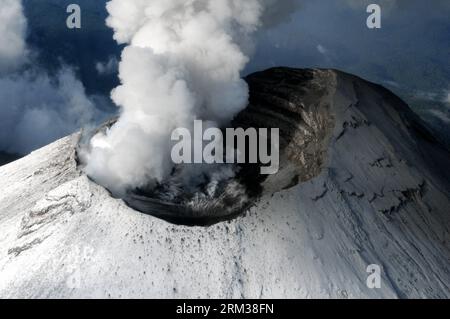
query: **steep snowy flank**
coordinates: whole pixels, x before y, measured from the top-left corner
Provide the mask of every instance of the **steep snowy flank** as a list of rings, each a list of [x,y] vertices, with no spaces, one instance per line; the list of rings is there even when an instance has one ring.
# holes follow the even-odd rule
[[[0,169],[0,297],[160,297],[202,297],[347,298],[450,297],[450,220],[449,153],[437,143],[403,102],[383,88],[338,71],[274,69],[250,76],[252,119],[271,124],[253,105],[263,103],[262,114],[267,114],[280,100],[302,116],[298,124],[307,136],[314,131],[305,119],[317,117],[318,109],[333,121],[332,133],[326,150],[307,139],[294,141],[299,150],[291,149],[291,156],[300,160],[309,154],[327,152],[315,169],[320,168],[309,181],[294,168],[300,183],[275,193],[266,192],[244,216],[208,227],[177,226],[133,210],[82,174],[77,167],[75,155],[79,134],[66,137]],[[381,289],[367,288],[367,265],[376,264],[382,268]],[[324,92],[300,101],[292,98],[296,90],[309,90],[326,87]],[[283,175],[265,181],[266,190],[275,189],[278,182],[286,183]]]

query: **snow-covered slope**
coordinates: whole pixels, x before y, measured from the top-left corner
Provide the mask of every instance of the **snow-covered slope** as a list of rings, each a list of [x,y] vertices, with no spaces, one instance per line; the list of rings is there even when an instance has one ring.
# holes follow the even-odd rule
[[[401,101],[383,89],[352,76],[335,71],[310,71],[313,79],[324,78],[333,94],[330,108],[335,124],[327,156],[327,164],[318,177],[289,189],[262,197],[245,216],[206,228],[177,226],[130,209],[120,200],[112,198],[106,190],[92,182],[77,169],[74,152],[80,134],[64,138],[0,169],[0,297],[249,297],[295,298],[300,297],[338,298],[381,297],[450,297],[450,196],[448,170],[449,154],[426,133]],[[381,289],[368,289],[366,267],[371,264],[382,266]]]

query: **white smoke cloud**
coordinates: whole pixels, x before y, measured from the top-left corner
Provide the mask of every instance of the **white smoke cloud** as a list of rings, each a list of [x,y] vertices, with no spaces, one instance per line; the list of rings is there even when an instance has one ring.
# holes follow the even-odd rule
[[[0,73],[0,150],[15,153],[24,154],[77,130],[94,119],[96,115],[93,102],[86,95],[82,83],[77,79],[73,70],[68,67],[64,67],[55,74],[51,75],[39,68],[26,44],[26,30],[27,22],[23,12],[22,1],[18,0],[0,0]]]
[[[27,54],[25,38],[27,23],[23,13],[21,1],[15,0],[0,0],[0,35],[1,33],[0,42],[0,74],[13,70],[20,66],[25,60]]]
[[[95,116],[94,112],[95,108],[92,102],[86,97],[84,88],[71,69],[66,68],[59,71],[57,75],[51,77],[44,72],[36,73],[32,71],[0,78],[0,99],[1,103],[0,114],[0,149],[12,153],[25,154],[50,142],[75,131],[87,123],[91,122]]]
[[[290,11],[277,8],[275,15],[265,10],[265,6],[275,8],[275,0],[136,0],[130,1],[112,0],[106,4],[109,15],[107,23],[114,31],[114,39],[121,44],[126,44],[119,67],[119,76],[122,84],[112,92],[112,98],[121,109],[121,115],[117,123],[106,134],[100,133],[91,140],[91,152],[87,155],[86,172],[97,181],[115,192],[145,185],[151,178],[161,182],[169,175],[173,165],[170,156],[170,135],[176,127],[191,127],[195,119],[207,120],[218,125],[225,124],[246,106],[248,98],[248,86],[241,78],[241,72],[249,60],[248,54],[252,47],[251,36],[261,26],[263,15],[269,24],[280,20],[282,12]],[[282,7],[290,8],[295,1],[285,1]]]
[[[99,75],[110,75],[116,73],[118,70],[118,66],[119,62],[115,56],[110,56],[107,61],[103,62],[97,62],[95,66],[97,71]]]

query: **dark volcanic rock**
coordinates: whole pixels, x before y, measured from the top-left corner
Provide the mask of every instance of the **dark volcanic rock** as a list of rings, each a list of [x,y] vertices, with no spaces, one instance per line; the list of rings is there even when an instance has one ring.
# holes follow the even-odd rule
[[[334,127],[334,117],[332,113],[332,100],[336,85],[335,73],[331,71],[311,70],[303,70],[284,68],[276,68],[253,74],[246,78],[249,85],[250,95],[249,106],[236,117],[232,123],[232,127],[280,128],[280,171],[274,176],[260,176],[260,182],[266,180],[266,187],[273,192],[311,179],[321,172],[327,159],[327,150]],[[252,172],[253,177],[258,175],[258,170]]]

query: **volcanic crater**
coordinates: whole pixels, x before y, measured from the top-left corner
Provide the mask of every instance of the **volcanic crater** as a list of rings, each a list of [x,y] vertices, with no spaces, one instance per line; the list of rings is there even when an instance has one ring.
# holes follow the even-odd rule
[[[275,68],[252,74],[245,78],[250,94],[248,107],[238,114],[231,123],[232,128],[279,128],[279,156],[280,164],[278,172],[273,175],[260,175],[261,164],[215,164],[218,171],[226,166],[236,172],[230,177],[213,181],[206,176],[194,187],[187,187],[179,181],[184,169],[183,166],[176,166],[167,180],[154,186],[136,188],[119,195],[130,207],[140,212],[158,217],[175,224],[194,226],[206,226],[234,218],[244,213],[262,195],[271,194],[309,180],[315,177],[322,171],[327,159],[327,148],[334,129],[334,118],[331,109],[336,80],[334,72],[325,70],[302,70],[286,68]],[[100,131],[105,131],[115,123],[118,118],[113,118],[96,130],[91,136]],[[87,141],[91,138],[86,137],[80,140]],[[190,164],[194,165],[208,165],[206,164]],[[81,167],[83,161],[79,160]]]

